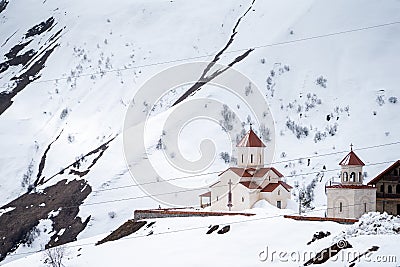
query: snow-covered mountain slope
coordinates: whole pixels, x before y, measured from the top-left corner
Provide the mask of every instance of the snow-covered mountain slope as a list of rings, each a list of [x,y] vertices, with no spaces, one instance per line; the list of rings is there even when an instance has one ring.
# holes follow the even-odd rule
[[[91,216],[86,228],[78,235],[78,239],[88,238],[110,231],[132,216],[133,209],[158,207],[159,203],[142,192],[129,173],[123,153],[123,124],[128,105],[139,88],[154,75],[167,68],[181,63],[197,61],[211,61],[232,37],[232,30],[237,26],[233,41],[220,57],[219,63],[228,64],[248,49],[255,48],[234,68],[250,78],[266,97],[275,123],[275,147],[267,147],[267,153],[273,154],[275,165],[286,177],[288,184],[307,187],[318,174],[313,206],[325,205],[324,185],[331,177],[338,177],[338,163],[352,143],[364,163],[368,181],[398,158],[399,144],[386,145],[400,140],[397,115],[400,107],[397,68],[400,62],[399,49],[400,45],[399,24],[387,24],[400,21],[400,5],[398,1],[292,1],[201,1],[52,1],[1,1],[0,25],[0,87],[0,136],[2,153],[0,157],[0,207],[25,193],[35,185],[38,192],[65,179],[85,179],[92,190],[80,206],[78,217],[85,219]],[[206,124],[189,124],[181,134],[182,153],[189,157],[199,157],[198,153],[189,148],[206,137],[218,144],[215,163],[205,172],[216,172],[229,166],[219,156],[219,152],[229,152],[230,143],[219,125],[210,126]],[[205,97],[226,101],[242,122],[249,116],[247,109],[237,107],[238,102],[216,88],[205,88],[190,99]],[[149,151],[158,166],[166,166],[164,172],[172,178],[177,174],[163,159],[155,147],[162,132],[162,127],[148,134]],[[160,122],[170,111],[164,106],[153,121]],[[214,173],[200,179],[205,185],[217,178]],[[177,93],[167,97],[168,107],[181,95]],[[38,249],[49,241],[44,237]]]
[[[395,266],[398,255],[396,245],[400,238],[396,233],[382,232],[365,235],[361,232],[342,239],[342,232],[354,233],[351,226],[346,226],[331,222],[313,222],[295,221],[276,215],[287,213],[271,206],[263,209],[251,210],[257,213],[255,217],[231,216],[196,218],[175,218],[149,220],[147,225],[128,237],[96,246],[95,243],[104,237],[104,234],[69,244],[64,250],[65,255],[61,262],[67,266],[108,266],[112,265],[127,266],[134,264],[141,266],[202,266],[206,265],[231,266],[263,266],[271,264],[279,266],[302,266],[306,262],[314,257],[318,258],[317,253],[330,247],[332,243],[338,242],[339,247],[346,248],[337,253],[331,250],[333,257],[326,261],[322,266],[345,266],[354,259],[357,266]],[[47,256],[42,252],[10,263],[4,266],[43,266]],[[370,228],[373,233],[380,218],[386,222],[388,218],[378,216],[367,216],[363,221],[366,229]],[[378,247],[376,252],[362,256],[358,261],[356,257],[366,252],[374,246]],[[313,239],[314,235],[322,231],[327,237]],[[218,229],[210,234],[206,234],[212,226],[218,225]],[[229,231],[223,234],[217,231],[229,226]]]

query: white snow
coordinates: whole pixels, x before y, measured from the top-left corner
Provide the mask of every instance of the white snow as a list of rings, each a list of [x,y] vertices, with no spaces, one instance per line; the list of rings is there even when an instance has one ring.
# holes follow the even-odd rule
[[[400,217],[386,214],[388,213],[381,213],[377,212],[369,212],[371,213],[364,214],[357,223],[346,228],[342,233],[335,237],[335,240],[346,239],[352,237],[356,237],[362,235],[396,235],[400,234]]]
[[[95,266],[130,266],[134,264],[140,266],[216,266],[264,266],[273,260],[274,265],[281,266],[300,266],[312,256],[334,243],[331,236],[318,240],[307,246],[306,243],[311,240],[313,234],[319,231],[330,231],[333,237],[342,231],[346,226],[331,222],[316,222],[296,221],[284,218],[280,215],[266,215],[259,211],[255,217],[231,216],[195,218],[177,218],[155,219],[155,224],[149,228],[144,227],[137,232],[125,238],[95,246],[94,243],[102,239],[104,234],[72,243],[67,246],[68,256],[64,261],[65,266],[83,266],[89,264]],[[400,241],[400,235],[378,235],[373,238],[366,236],[348,237],[348,241],[354,247],[343,251],[336,261],[330,260],[322,266],[343,266],[356,255],[361,254],[374,245],[379,246],[379,250],[371,255],[369,259],[374,259],[378,256],[400,256],[395,244]],[[43,266],[43,253],[39,253],[11,262],[4,266]],[[221,235],[215,232],[209,235],[205,235],[209,226],[218,224],[220,228],[230,224],[230,231]],[[357,266],[375,266],[370,261],[361,259]],[[277,253],[282,251],[288,254],[301,255],[300,259],[295,256],[278,257]],[[268,250],[269,256],[266,260],[262,252]],[[396,263],[391,264],[381,266],[392,266]],[[351,256],[347,259],[347,251]],[[150,232],[154,233],[148,236]]]
[[[148,231],[142,231],[132,238],[109,243],[96,247],[84,243],[94,243],[132,217],[135,209],[158,207],[159,203],[142,192],[130,175],[123,156],[122,132],[124,116],[131,99],[140,86],[155,74],[175,64],[197,60],[210,60],[226,43],[237,20],[250,5],[249,0],[191,1],[136,0],[100,1],[64,1],[13,0],[0,15],[0,35],[4,40],[13,35],[0,49],[1,62],[12,47],[20,42],[29,28],[53,16],[57,23],[55,30],[65,27],[59,41],[60,45],[49,58],[39,80],[31,84],[14,98],[12,106],[0,116],[0,136],[2,153],[0,157],[0,206],[4,205],[27,191],[27,185],[20,186],[26,176],[31,184],[35,180],[42,155],[50,143],[61,133],[48,152],[42,176],[50,177],[85,154],[117,135],[108,149],[85,177],[93,191],[84,202],[78,215],[82,218],[92,217],[89,223],[73,245],[67,266],[153,265],[212,266],[259,266],[267,264],[258,260],[258,254],[267,244],[276,249],[303,250],[315,231],[328,230],[335,235],[342,232],[345,226],[329,222],[299,222],[281,218],[282,214],[297,212],[297,195],[293,195],[287,210],[277,210],[263,202],[256,205],[257,218],[270,215],[278,218],[233,224],[231,231],[224,235],[204,235],[209,224],[226,224],[244,218],[179,218],[158,220],[153,231],[160,232],[199,227],[203,229],[142,237]],[[286,176],[286,182],[293,186],[305,187],[317,177],[312,215],[323,216],[326,203],[324,185],[330,179],[338,176],[340,160],[348,153],[350,143],[354,143],[354,150],[364,163],[367,182],[398,158],[399,144],[383,145],[400,141],[398,118],[400,103],[389,103],[389,97],[400,97],[398,72],[400,39],[399,24],[298,42],[299,39],[399,21],[400,7],[398,0],[372,0],[334,1],[256,0],[254,7],[241,22],[233,44],[221,58],[221,63],[227,64],[240,54],[237,50],[260,46],[235,68],[250,78],[265,94],[275,122],[275,147],[267,147],[277,169]],[[182,155],[191,160],[198,158],[201,141],[208,138],[216,144],[215,162],[204,173],[223,170],[229,166],[217,155],[229,149],[229,141],[219,125],[195,121],[183,129],[179,142]],[[180,171],[169,166],[162,152],[154,148],[163,129],[158,128],[173,111],[164,109],[171,103],[165,103],[151,118],[146,138],[148,155],[163,174],[172,179],[181,176]],[[373,245],[382,247],[377,253],[399,255],[396,244],[400,241],[397,235],[361,235],[348,238],[357,250]],[[210,86],[192,97],[225,101],[237,114],[240,121],[246,121],[249,112],[236,98]],[[16,255],[5,259],[12,266],[42,266],[41,253],[17,260],[25,255],[17,252],[31,252],[45,244],[47,238],[35,240],[35,248],[18,248]],[[216,173],[182,181],[178,184],[188,188],[216,181]],[[10,78],[22,70],[20,65],[0,74],[0,90],[9,90]],[[291,122],[308,129],[308,135],[298,138],[287,125]],[[27,46],[22,52],[39,48],[52,33],[48,32]],[[70,180],[78,177],[64,173],[47,182],[39,191],[64,179]],[[311,244],[312,249],[319,250],[331,244],[330,237]],[[320,76],[326,79],[326,88],[316,82]],[[82,163],[85,168],[92,163],[93,155]],[[171,93],[163,101],[168,102],[179,95]],[[69,112],[64,119],[59,118],[64,109]],[[143,155],[137,155],[139,167]],[[372,262],[356,266],[374,266]],[[115,212],[116,216],[111,219],[109,212]],[[190,205],[198,204],[195,197]],[[268,46],[284,42],[288,44]]]
[[[2,216],[2,215],[15,209],[17,207],[10,207],[6,208],[0,209],[0,216]]]

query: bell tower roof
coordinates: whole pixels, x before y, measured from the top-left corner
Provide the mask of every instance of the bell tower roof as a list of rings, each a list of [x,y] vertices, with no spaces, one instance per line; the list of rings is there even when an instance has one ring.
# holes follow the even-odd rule
[[[347,154],[345,158],[343,158],[339,165],[344,166],[350,165],[359,166],[365,166],[365,165],[358,156],[354,153],[353,148],[352,150],[353,145],[351,143],[351,151]]]
[[[259,137],[254,132],[252,129],[252,127],[250,124],[250,129],[237,145],[237,147],[265,147],[265,145]]]

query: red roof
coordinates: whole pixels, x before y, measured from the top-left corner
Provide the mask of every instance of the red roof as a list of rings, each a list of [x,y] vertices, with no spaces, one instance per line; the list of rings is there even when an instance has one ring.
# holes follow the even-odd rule
[[[242,181],[239,183],[250,189],[261,189],[261,187],[257,184],[251,181]]]
[[[350,151],[347,155],[339,164],[340,165],[352,165],[363,166],[365,165],[356,154],[352,151]]]
[[[250,129],[247,133],[241,140],[237,145],[237,147],[265,147],[265,145],[260,139],[254,132],[251,128]]]
[[[377,176],[369,182],[368,181],[368,185],[372,185],[375,184],[386,175],[392,171],[393,169],[398,167],[399,165],[400,167],[400,160],[398,160],[390,166]]]
[[[282,181],[277,182],[279,183],[270,183],[260,191],[263,192],[272,192],[280,185],[282,185],[287,191],[291,191],[289,190],[293,188],[292,187],[286,183]]]
[[[210,191],[205,193],[204,193],[198,196],[203,197],[211,197],[211,192]]]
[[[376,189],[376,188],[371,186],[365,185],[359,185],[353,184],[355,185],[349,184],[338,184],[336,185],[326,186],[326,188],[338,188],[355,189]]]
[[[219,176],[226,172],[226,171],[230,170],[232,171],[240,177],[262,177],[270,171],[274,172],[278,177],[283,177],[283,175],[273,167],[269,167],[256,169],[252,168],[247,168],[231,167],[219,174]],[[251,172],[255,172],[253,174],[249,173]]]

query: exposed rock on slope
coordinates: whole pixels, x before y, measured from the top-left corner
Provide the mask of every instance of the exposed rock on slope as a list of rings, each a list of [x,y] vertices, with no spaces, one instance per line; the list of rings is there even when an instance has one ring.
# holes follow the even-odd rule
[[[77,235],[85,228],[90,218],[89,216],[84,222],[77,215],[79,211],[79,206],[92,190],[85,180],[73,180],[69,182],[62,180],[56,184],[45,189],[39,193],[26,193],[1,208],[7,211],[0,215],[0,261],[4,260],[7,254],[17,249],[19,245],[26,243],[27,237],[34,228],[38,225],[40,220],[52,218],[53,224],[53,228],[50,242],[46,244],[46,248],[71,242],[76,240]]]

